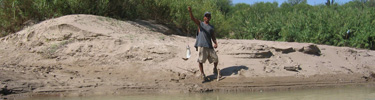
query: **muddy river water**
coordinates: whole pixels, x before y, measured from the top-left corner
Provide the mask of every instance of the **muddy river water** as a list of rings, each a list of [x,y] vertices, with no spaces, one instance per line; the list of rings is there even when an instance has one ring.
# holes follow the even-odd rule
[[[266,91],[232,93],[234,92],[226,93],[219,92],[209,93],[191,93],[169,94],[144,94],[128,95],[106,96],[95,96],[73,97],[34,97],[22,99],[23,100],[375,100],[375,87],[367,87],[363,86],[359,87],[349,86],[345,86],[347,87],[333,88],[307,89],[301,90],[279,91],[274,91],[270,92]]]

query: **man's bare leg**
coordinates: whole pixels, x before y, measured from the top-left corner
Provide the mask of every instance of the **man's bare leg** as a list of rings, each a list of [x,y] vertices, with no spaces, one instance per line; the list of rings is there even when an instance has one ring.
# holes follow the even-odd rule
[[[203,67],[203,63],[199,63],[199,68],[202,75],[206,75],[204,73]]]
[[[218,62],[214,63],[214,70],[213,68],[214,73],[216,76],[217,81],[219,81],[221,77],[220,71],[221,70],[217,68],[218,63],[216,63]]]
[[[217,68],[218,62],[215,62],[214,65],[213,72],[214,74],[218,74],[218,73],[217,70],[218,72]]]
[[[203,67],[203,63],[199,63],[199,67],[201,74],[201,78],[204,80],[202,81],[206,81],[206,77],[204,73]]]

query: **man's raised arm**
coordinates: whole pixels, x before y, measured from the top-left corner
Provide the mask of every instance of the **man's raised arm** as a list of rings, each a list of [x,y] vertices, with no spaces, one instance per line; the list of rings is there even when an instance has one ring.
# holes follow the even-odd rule
[[[190,15],[191,20],[193,20],[196,25],[200,26],[200,21],[195,18],[192,13],[191,8],[192,7],[188,6],[188,10]]]

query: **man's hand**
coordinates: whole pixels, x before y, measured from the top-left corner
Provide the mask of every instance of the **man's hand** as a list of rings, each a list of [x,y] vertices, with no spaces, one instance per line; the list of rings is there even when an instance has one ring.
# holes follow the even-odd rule
[[[216,45],[215,43],[213,47],[216,49],[217,47],[217,43]]]

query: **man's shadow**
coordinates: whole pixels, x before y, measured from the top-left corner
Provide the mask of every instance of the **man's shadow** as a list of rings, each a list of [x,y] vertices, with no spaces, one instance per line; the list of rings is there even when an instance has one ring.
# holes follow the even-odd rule
[[[221,77],[222,75],[221,79],[220,80],[224,79],[225,77],[222,76],[225,76],[237,75],[240,70],[245,69],[243,70],[248,70],[248,67],[246,66],[240,65],[242,66],[232,66],[221,69],[220,71]],[[207,76],[208,79],[202,83],[210,82],[216,79],[217,79],[217,75],[214,74]]]

